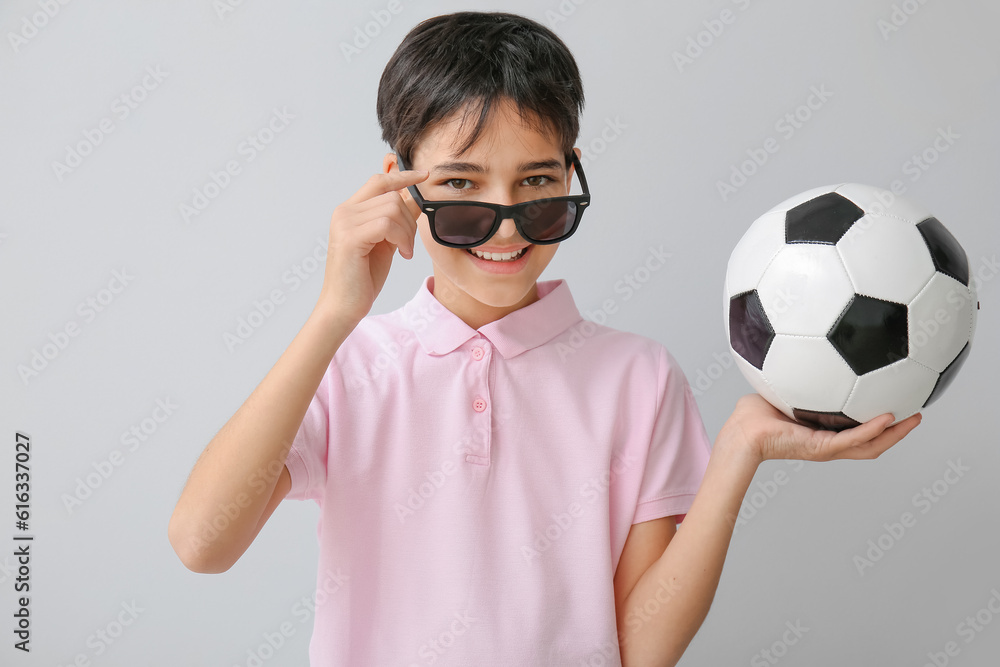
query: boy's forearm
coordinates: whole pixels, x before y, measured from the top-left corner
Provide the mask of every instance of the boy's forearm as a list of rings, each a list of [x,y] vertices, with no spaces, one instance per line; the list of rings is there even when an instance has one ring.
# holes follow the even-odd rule
[[[724,428],[717,439],[701,485],[689,511],[661,557],[643,574],[625,600],[619,623],[619,642],[624,667],[658,667],[675,665],[705,619],[715,594],[741,504],[759,463],[746,453],[748,449],[739,432],[730,432]]]
[[[337,349],[353,328],[353,323],[340,321],[334,313],[313,312],[285,351],[244,403],[208,444],[196,463],[174,510],[168,530],[171,543],[186,566],[197,571],[223,571],[239,558],[255,536],[258,522],[273,491],[294,437],[316,390]]]

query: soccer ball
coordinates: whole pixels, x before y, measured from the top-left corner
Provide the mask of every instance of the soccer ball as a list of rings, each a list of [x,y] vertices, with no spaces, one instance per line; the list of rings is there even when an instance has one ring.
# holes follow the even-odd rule
[[[945,391],[969,355],[979,307],[966,253],[949,231],[918,204],[882,189],[856,183],[814,188],[782,202],[758,218],[739,241],[729,260],[725,284],[724,317],[727,338],[737,366],[756,391],[789,417],[816,428],[843,430],[890,411],[899,422],[934,402]]]

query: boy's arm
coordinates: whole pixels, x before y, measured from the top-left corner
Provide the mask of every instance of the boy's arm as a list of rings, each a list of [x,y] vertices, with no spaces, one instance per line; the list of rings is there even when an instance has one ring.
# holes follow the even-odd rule
[[[169,522],[168,539],[185,566],[196,572],[216,573],[228,570],[245,551],[291,485],[285,462],[290,448],[317,388],[340,345],[370,310],[385,281],[395,252],[412,258],[419,208],[404,188],[427,179],[427,172],[393,172],[373,175],[352,197],[336,208],[332,217],[324,282],[317,305],[299,333],[247,400],[209,443],[194,466]]]
[[[704,621],[714,597],[742,500],[760,463],[769,459],[797,459],[817,461],[875,458],[902,438],[920,422],[919,414],[888,428],[892,420],[883,416],[842,432],[816,431],[794,423],[755,394],[742,397],[717,438],[700,488],[682,524],[661,555],[637,581],[618,612],[618,634],[623,667],[675,665]]]
[[[216,573],[228,570],[244,552],[290,487],[290,478],[284,465],[289,449],[314,394],[337,349],[353,328],[353,323],[338,320],[335,315],[315,310],[290,345],[240,408],[208,444],[192,470],[169,523],[168,534],[171,544],[186,567],[196,572]]]

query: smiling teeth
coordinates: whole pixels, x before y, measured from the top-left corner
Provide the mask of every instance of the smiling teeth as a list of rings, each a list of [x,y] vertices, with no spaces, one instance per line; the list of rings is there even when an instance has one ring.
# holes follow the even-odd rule
[[[525,249],[522,248],[512,253],[499,253],[481,252],[477,250],[471,250],[476,256],[486,260],[497,261],[508,261],[519,258],[523,253]]]

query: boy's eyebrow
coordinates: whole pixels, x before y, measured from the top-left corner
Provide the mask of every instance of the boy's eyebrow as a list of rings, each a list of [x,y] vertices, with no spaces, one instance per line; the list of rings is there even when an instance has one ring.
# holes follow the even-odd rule
[[[434,167],[433,171],[450,172],[485,173],[485,168],[480,163],[453,161],[439,164]],[[559,170],[564,168],[564,163],[555,159],[541,160],[520,163],[519,168],[520,172],[544,170]]]

